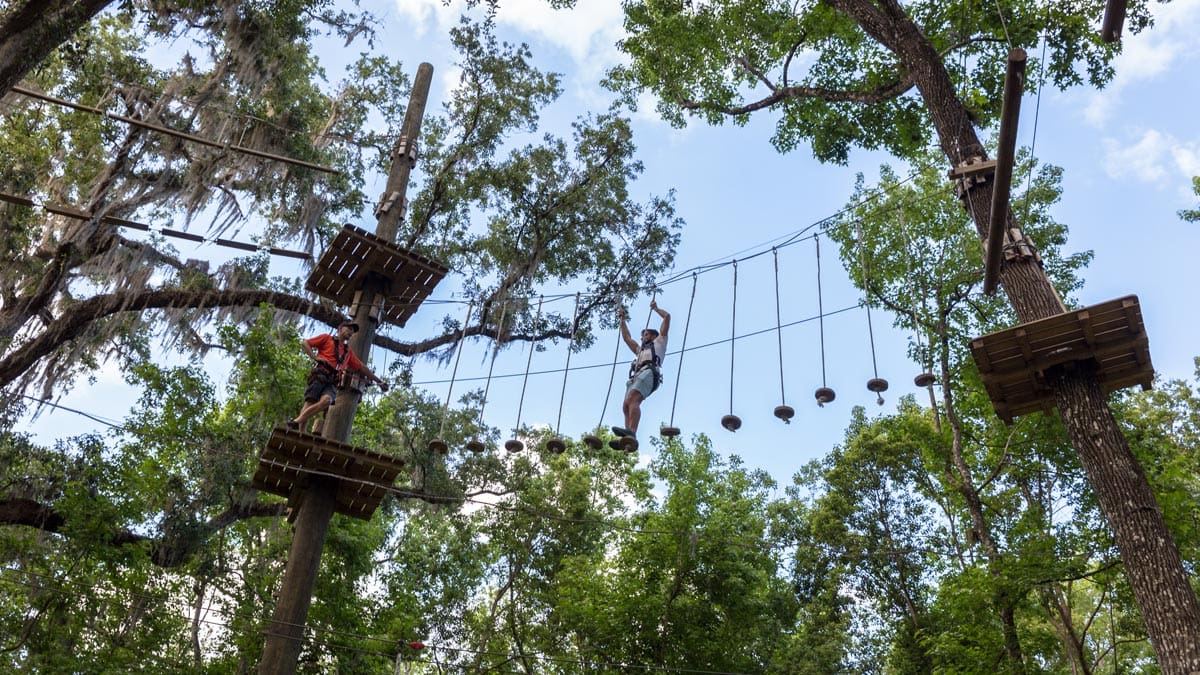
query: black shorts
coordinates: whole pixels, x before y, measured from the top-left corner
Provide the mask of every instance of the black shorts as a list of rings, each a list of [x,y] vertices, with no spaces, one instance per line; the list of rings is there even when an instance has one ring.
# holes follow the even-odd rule
[[[304,395],[305,401],[310,403],[319,401],[324,396],[328,396],[331,404],[336,400],[336,393],[335,378],[332,374],[328,374],[315,369],[310,374]]]

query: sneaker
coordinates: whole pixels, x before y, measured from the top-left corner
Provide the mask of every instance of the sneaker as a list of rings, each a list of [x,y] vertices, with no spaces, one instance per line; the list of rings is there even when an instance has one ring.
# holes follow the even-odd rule
[[[612,431],[616,436],[620,437],[635,436],[634,432],[633,432],[626,428],[617,426],[611,427]]]
[[[288,419],[285,423],[288,429],[295,430],[299,430],[299,423],[292,419]]]

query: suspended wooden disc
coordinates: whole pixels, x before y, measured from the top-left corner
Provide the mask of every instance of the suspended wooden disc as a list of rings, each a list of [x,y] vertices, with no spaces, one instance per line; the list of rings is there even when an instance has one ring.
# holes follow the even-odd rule
[[[742,422],[738,416],[731,414],[729,414],[722,417],[721,422],[721,426],[731,432],[736,432],[742,426]]]
[[[443,439],[434,439],[429,442],[427,446],[429,450],[437,454],[448,454],[448,445]]]
[[[833,389],[826,387],[821,387],[816,390],[814,394],[819,406],[824,406],[824,404],[832,402],[837,397]]]
[[[795,413],[794,409],[791,406],[785,405],[776,406],[773,412],[774,416],[786,423],[790,423],[790,420],[794,417]]]
[[[524,443],[516,439],[512,439],[505,442],[505,449],[510,452],[514,453],[524,451]]]
[[[466,449],[472,452],[477,453],[482,452],[485,448],[484,443],[477,439],[472,439],[465,444]]]
[[[667,426],[660,429],[660,433],[663,437],[672,438],[679,436],[681,432],[679,428],[671,426]]]
[[[555,454],[560,454],[564,452],[566,448],[566,443],[560,438],[556,437],[547,441],[547,449],[548,449]]]
[[[920,373],[914,379],[914,384],[919,387],[930,387],[936,380],[935,376],[931,373],[927,372]]]
[[[636,438],[631,436],[620,437],[618,441],[621,448],[627,453],[633,453],[638,450],[639,444]]]
[[[590,449],[594,451],[599,450],[603,448],[603,442],[601,438],[593,434],[585,434],[582,439],[585,445]]]
[[[868,390],[874,393],[880,393],[888,390],[889,384],[886,379],[878,378],[873,378],[868,380],[867,385],[866,384]]]

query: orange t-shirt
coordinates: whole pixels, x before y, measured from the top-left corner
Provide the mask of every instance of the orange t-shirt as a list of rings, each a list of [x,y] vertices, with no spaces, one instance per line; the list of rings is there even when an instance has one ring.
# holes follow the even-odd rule
[[[329,334],[322,334],[306,340],[307,344],[316,350],[318,359],[326,363],[337,370],[348,370],[352,372],[358,372],[364,369],[363,364],[350,349],[348,345],[342,345]],[[339,356],[343,356],[341,366],[338,365]]]

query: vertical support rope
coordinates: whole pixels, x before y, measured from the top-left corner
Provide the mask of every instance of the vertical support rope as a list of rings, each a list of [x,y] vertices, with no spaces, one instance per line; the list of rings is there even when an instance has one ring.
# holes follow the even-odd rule
[[[823,322],[824,318],[821,282],[820,250],[819,245],[819,235],[814,235],[814,239],[816,254],[817,288],[818,294],[818,312],[822,377],[822,386],[827,388],[825,357],[825,347]]]
[[[679,362],[671,409],[670,426],[674,427],[674,420],[679,384],[683,370],[683,360],[686,353],[686,343],[690,324],[690,320],[696,289],[698,276],[696,272],[692,272],[693,285],[689,302],[685,326],[679,357]]]
[[[527,361],[519,403],[516,426],[514,429],[514,436],[519,433],[521,417],[523,410],[523,404],[531,363],[533,353],[536,346],[536,341],[531,337],[529,351]],[[543,296],[539,295],[539,301],[533,327],[535,332],[540,322],[543,300]]]
[[[504,331],[504,322],[508,301],[505,300],[501,302],[501,311],[499,321],[497,325],[497,331],[496,342],[493,351],[487,377],[485,384],[485,388],[481,402],[478,417],[477,426],[482,426],[484,409],[486,406],[496,358],[503,339]]]
[[[569,371],[572,352],[573,340],[577,330],[578,315],[581,295],[578,291],[576,295],[570,334],[567,347],[567,357],[564,369],[562,388],[560,395],[560,403],[555,428],[555,434],[557,435],[560,429],[562,412],[564,404],[567,379]]]
[[[608,403],[611,397],[611,392],[615,378],[615,374],[621,345],[623,340],[618,326],[617,335],[617,340],[612,363],[612,369],[610,375],[610,380],[607,388],[605,400],[602,408],[602,412],[597,427],[602,427],[606,413]]]
[[[878,374],[875,343],[874,344],[873,328],[869,296],[869,275],[865,252],[865,243],[863,239],[860,223],[856,222],[856,237],[858,245],[860,262],[863,277],[864,297],[863,301],[866,311],[868,325],[869,339],[874,378],[878,378]]]
[[[458,344],[455,346],[456,352],[454,364],[442,413],[441,423],[438,434],[439,438],[443,437],[445,424],[448,411],[448,406],[451,398],[457,371],[462,352],[462,343],[465,338],[465,333],[470,321],[473,310],[474,301],[468,302],[468,307],[463,326],[459,334]]]
[[[774,274],[777,326],[777,337],[779,361],[779,366],[781,397],[781,404],[786,406],[786,401],[784,383],[784,374],[781,329],[781,314],[779,286],[778,252],[776,247],[772,247],[772,251],[774,262]]]
[[[733,272],[733,294],[731,328],[731,338],[730,342],[731,346],[730,369],[730,414],[733,415],[734,383],[734,362],[736,339],[736,316],[737,288],[738,268],[736,259],[732,260]]]

